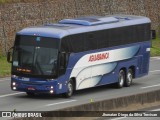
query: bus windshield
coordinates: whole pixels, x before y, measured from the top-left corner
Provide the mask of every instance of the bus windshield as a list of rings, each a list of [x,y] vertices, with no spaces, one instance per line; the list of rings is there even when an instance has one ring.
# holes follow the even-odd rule
[[[52,38],[48,38],[32,36],[17,36],[16,38],[13,55],[13,64],[12,71],[18,73],[26,74],[39,75],[44,75],[46,76],[50,75],[51,76],[55,75],[57,66],[58,50],[58,40]]]

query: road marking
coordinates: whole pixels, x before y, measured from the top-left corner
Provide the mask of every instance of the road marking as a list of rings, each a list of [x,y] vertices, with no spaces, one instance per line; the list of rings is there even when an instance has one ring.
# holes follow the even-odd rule
[[[23,94],[25,92],[19,92],[17,93],[10,94],[2,95],[1,94],[0,98],[11,96],[19,94]]]
[[[150,62],[155,61],[159,61],[160,59],[153,59],[155,60],[150,60]]]
[[[160,59],[160,57],[152,57],[150,58]]]
[[[155,70],[151,71],[148,71],[151,73],[156,72],[160,72],[160,70]]]
[[[160,60],[160,57],[151,57],[150,61],[156,61]]]
[[[140,88],[143,89],[150,88],[160,86],[160,84],[155,85],[142,87]]]
[[[0,78],[0,82],[3,81],[10,81],[11,78],[9,77],[5,77],[7,78]]]
[[[56,103],[44,105],[47,106],[51,106],[56,105],[63,104],[71,102],[74,102],[78,100],[71,100],[69,101],[60,102]]]
[[[3,79],[1,80],[0,81],[0,82],[5,81],[11,81],[7,79]]]

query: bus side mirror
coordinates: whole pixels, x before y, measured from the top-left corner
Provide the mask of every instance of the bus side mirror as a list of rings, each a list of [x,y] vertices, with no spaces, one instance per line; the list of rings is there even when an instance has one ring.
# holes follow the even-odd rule
[[[12,63],[12,56],[13,46],[12,49],[11,47],[7,53],[7,59],[8,63]]]
[[[156,39],[156,30],[151,30],[151,37],[152,39]]]

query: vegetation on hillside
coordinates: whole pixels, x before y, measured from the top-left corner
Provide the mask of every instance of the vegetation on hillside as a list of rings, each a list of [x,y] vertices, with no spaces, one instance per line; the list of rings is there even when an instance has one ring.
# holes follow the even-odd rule
[[[0,4],[5,3],[13,3],[24,2],[24,3],[37,1],[39,0],[0,0]]]
[[[0,0],[0,3],[4,3],[15,2],[20,2],[22,0]]]

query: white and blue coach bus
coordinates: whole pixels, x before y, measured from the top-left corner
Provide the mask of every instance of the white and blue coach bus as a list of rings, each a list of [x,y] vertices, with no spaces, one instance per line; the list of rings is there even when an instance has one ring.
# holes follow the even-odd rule
[[[72,96],[74,90],[79,90],[114,83],[120,88],[124,86],[129,87],[132,83],[132,79],[147,75],[149,70],[149,65],[151,41],[151,22],[149,18],[140,16],[120,15],[111,15],[106,17],[96,16],[83,17],[72,19],[65,19],[60,21],[56,24],[47,24],[42,26],[26,28],[18,32],[17,32],[13,49],[13,55],[9,50],[8,55],[8,61],[12,63],[11,89],[15,91],[23,91],[30,95],[34,95],[38,93],[63,94],[67,97]]]

